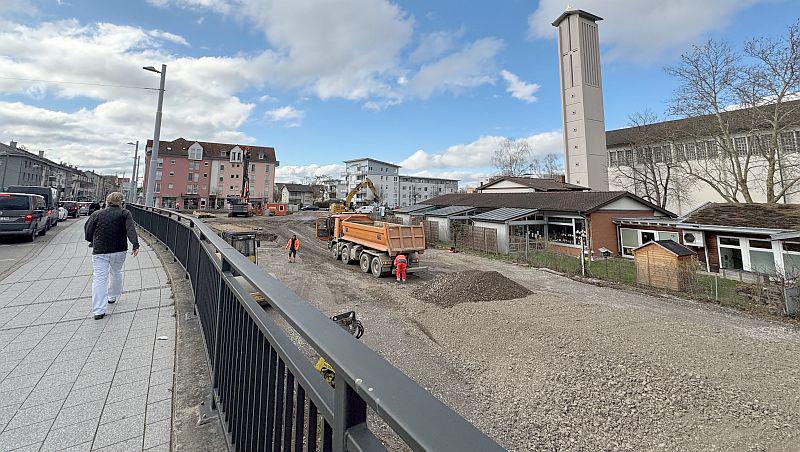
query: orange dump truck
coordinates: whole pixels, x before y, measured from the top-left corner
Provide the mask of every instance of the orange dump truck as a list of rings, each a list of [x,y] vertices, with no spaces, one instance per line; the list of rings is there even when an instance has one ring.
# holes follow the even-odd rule
[[[409,264],[406,272],[410,273],[426,269],[419,266],[418,255],[423,253],[425,248],[425,238],[422,226],[410,226],[391,223],[374,221],[367,215],[346,213],[316,220],[316,238],[328,241],[332,257],[346,263],[358,262],[363,273],[371,273],[377,277],[394,272],[393,262],[395,256],[402,253],[407,255]]]

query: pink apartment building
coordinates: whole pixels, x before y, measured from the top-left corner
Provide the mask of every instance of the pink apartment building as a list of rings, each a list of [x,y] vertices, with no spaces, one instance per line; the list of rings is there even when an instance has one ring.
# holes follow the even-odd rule
[[[249,153],[250,200],[255,205],[271,202],[273,196],[275,169],[279,164],[275,157],[275,148],[268,147],[193,141],[180,138],[170,142],[160,141],[158,161],[156,171],[155,206],[177,209],[191,209],[222,208],[226,206],[226,201],[231,198],[238,198],[241,192],[243,178],[245,153]],[[146,147],[146,164],[144,185],[146,188],[151,158],[152,140],[148,140]]]

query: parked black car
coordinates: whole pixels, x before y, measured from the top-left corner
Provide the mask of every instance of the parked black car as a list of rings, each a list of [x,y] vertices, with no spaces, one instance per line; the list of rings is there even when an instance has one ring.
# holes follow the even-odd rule
[[[36,235],[44,236],[48,228],[48,210],[43,196],[31,194],[0,193],[0,235],[7,235],[24,236],[29,241],[34,241]]]
[[[6,192],[10,193],[33,194],[39,195],[43,197],[45,201],[45,209],[49,219],[47,222],[48,229],[57,225],[59,221],[58,213],[59,201],[59,193],[54,187],[30,186],[15,186],[13,185],[6,188]]]
[[[79,206],[77,202],[71,201],[61,201],[60,206],[65,208],[68,212],[68,216],[75,218],[79,218]]]

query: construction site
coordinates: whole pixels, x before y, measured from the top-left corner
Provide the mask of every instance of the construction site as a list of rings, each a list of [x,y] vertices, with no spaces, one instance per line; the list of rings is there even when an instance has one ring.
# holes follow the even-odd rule
[[[202,219],[221,235],[248,235],[251,246],[235,246],[273,276],[329,317],[354,310],[365,331],[360,340],[509,450],[551,449],[608,450],[701,450],[718,449],[793,450],[800,440],[796,420],[800,414],[799,370],[800,336],[793,325],[760,319],[716,305],[579,282],[556,273],[446,249],[423,249],[416,252],[418,272],[409,273],[405,283],[395,281],[389,262],[374,275],[371,265],[364,269],[355,253],[380,252],[322,236],[320,225],[338,216],[327,212],[302,212],[286,216],[232,218],[222,215]],[[295,234],[300,244],[295,263],[288,263],[287,241]],[[344,247],[349,254],[350,265],[342,260]],[[371,227],[371,221],[354,218]]]

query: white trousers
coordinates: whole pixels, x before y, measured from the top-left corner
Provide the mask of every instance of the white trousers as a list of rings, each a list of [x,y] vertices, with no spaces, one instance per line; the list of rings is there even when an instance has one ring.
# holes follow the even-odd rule
[[[93,269],[92,302],[92,314],[97,315],[106,313],[109,299],[115,300],[119,298],[122,292],[123,277],[124,277],[122,269],[126,258],[127,251],[113,253],[92,255]]]

